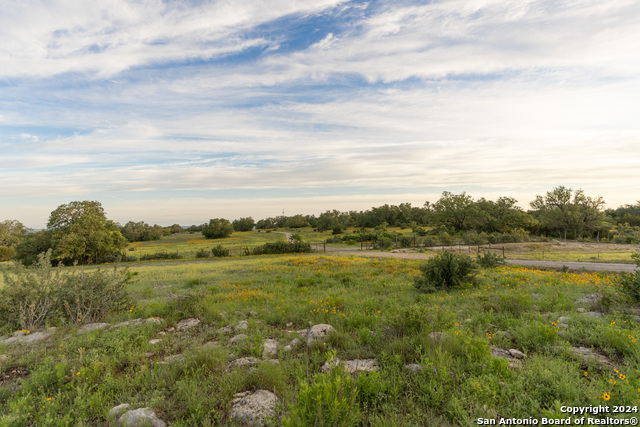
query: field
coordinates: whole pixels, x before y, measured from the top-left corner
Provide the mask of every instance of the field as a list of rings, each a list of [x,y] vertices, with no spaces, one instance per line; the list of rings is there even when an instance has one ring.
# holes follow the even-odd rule
[[[129,289],[134,302],[130,309],[106,319],[110,323],[131,319],[157,317],[163,319],[160,324],[109,329],[77,335],[77,326],[61,326],[45,343],[0,348],[0,425],[109,425],[107,411],[120,403],[151,408],[171,426],[240,425],[229,417],[234,393],[263,389],[274,392],[280,398],[272,425],[369,425],[374,426],[477,425],[477,418],[568,418],[560,407],[597,405],[637,407],[640,401],[640,331],[636,308],[622,296],[615,275],[602,273],[565,273],[509,267],[482,270],[472,285],[446,292],[419,294],[412,283],[419,273],[420,260],[362,258],[354,256],[313,254],[305,255],[255,256],[180,262],[141,262],[129,265],[137,280]],[[322,373],[322,366],[334,352],[340,360],[375,359],[379,370],[354,376]],[[262,343],[267,337],[278,341],[277,365],[263,360],[250,369],[228,371],[229,361],[242,357],[262,358]],[[326,341],[284,349],[295,338],[303,338],[295,331],[323,322],[336,328]],[[238,332],[223,332],[220,328],[248,321],[247,339],[235,345],[229,341]],[[201,321],[197,327],[179,332],[173,329],[180,320],[194,317]],[[515,349],[527,355],[522,359],[509,359],[497,349]],[[182,355],[180,362],[162,364],[169,356]],[[578,347],[595,351],[591,356],[576,354]],[[595,416],[627,417],[633,414],[609,414]]]

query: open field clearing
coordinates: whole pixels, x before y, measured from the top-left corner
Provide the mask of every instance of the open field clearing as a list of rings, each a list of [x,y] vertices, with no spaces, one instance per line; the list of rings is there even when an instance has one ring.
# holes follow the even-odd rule
[[[107,418],[110,409],[125,402],[134,408],[150,407],[158,417],[173,426],[214,425],[243,425],[237,417],[235,394],[263,390],[276,394],[277,401],[267,425],[476,425],[477,418],[568,418],[561,406],[605,405],[612,412],[587,416],[625,418],[636,413],[612,413],[614,406],[640,404],[640,326],[637,307],[623,297],[614,273],[564,273],[514,267],[481,270],[471,286],[422,295],[412,286],[422,260],[310,255],[253,256],[192,262],[153,262],[130,264],[137,280],[128,287],[133,300],[130,310],[107,317],[108,324],[137,319],[153,319],[141,324],[77,333],[84,325],[60,326],[47,339],[35,344],[0,344],[0,425],[116,425]],[[334,328],[324,339],[306,343],[309,335],[296,332],[322,323]],[[334,357],[350,363],[343,369],[368,371],[350,374],[337,367],[331,372],[325,362]],[[198,319],[185,327],[181,320]]]
[[[248,232],[236,232],[231,236],[227,238],[217,239],[205,239],[201,233],[185,233],[166,236],[159,240],[153,241],[130,243],[127,254],[135,256],[141,256],[160,252],[177,253],[187,258],[194,258],[197,251],[204,248],[209,249],[220,244],[232,251],[232,255],[240,255],[245,247],[251,248],[273,242],[287,240],[283,234],[276,233],[256,232],[250,231]]]

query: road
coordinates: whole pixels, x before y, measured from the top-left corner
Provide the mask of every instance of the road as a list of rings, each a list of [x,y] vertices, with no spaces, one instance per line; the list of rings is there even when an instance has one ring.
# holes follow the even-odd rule
[[[541,268],[561,269],[565,266],[572,270],[602,271],[615,272],[633,272],[638,268],[634,264],[600,263],[559,261],[523,260],[511,259],[505,259],[507,264]],[[326,247],[326,254],[343,255],[353,255],[363,257],[390,258],[417,259],[427,259],[432,256],[426,253],[406,252],[389,252]],[[325,247],[317,245],[312,245],[313,250],[323,251]],[[291,233],[281,232],[290,240]]]

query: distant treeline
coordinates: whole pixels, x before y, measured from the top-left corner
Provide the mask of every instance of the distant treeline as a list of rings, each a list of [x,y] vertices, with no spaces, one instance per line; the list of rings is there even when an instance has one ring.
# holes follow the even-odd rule
[[[101,204],[96,201],[73,202],[60,206],[52,212],[45,230],[34,232],[15,219],[0,222],[0,261],[15,258],[26,264],[34,263],[39,253],[52,249],[52,261],[68,263],[95,263],[119,253],[131,242],[155,240],[167,235],[184,232],[201,232],[207,238],[220,238],[228,236],[235,231],[312,227],[321,232],[330,230],[337,240],[353,243],[368,240],[379,241],[393,239],[401,244],[409,244],[410,236],[387,233],[387,226],[413,230],[416,236],[437,236],[432,241],[442,245],[455,239],[471,243],[523,241],[530,235],[575,239],[593,239],[619,243],[640,243],[640,203],[604,210],[604,201],[601,196],[594,197],[586,196],[582,190],[574,190],[560,186],[530,202],[531,209],[526,211],[516,205],[517,200],[510,197],[501,197],[494,201],[481,198],[477,200],[465,193],[457,194],[446,192],[434,203],[427,201],[419,208],[405,202],[399,205],[384,205],[367,210],[342,212],[337,210],[328,210],[318,216],[301,214],[264,218],[256,222],[249,216],[232,221],[222,218],[212,219],[207,223],[186,228],[178,224],[167,227],[131,221],[122,226],[107,219]],[[352,229],[352,233],[341,235],[348,229]]]

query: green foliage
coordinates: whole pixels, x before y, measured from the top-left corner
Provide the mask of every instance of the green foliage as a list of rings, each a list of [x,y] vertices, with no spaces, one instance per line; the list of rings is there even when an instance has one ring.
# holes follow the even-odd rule
[[[476,265],[473,260],[467,255],[444,251],[434,257],[428,260],[427,263],[421,266],[422,275],[415,278],[414,285],[420,292],[433,292],[438,289],[449,289],[471,281],[476,271]]]
[[[19,243],[23,239],[27,232],[27,228],[23,224],[16,220],[7,220],[0,222],[0,246],[12,247]]]
[[[490,251],[486,251],[477,257],[476,261],[481,267],[488,268],[494,268],[501,265],[505,265],[505,258],[498,255]]]
[[[2,261],[6,261],[12,258],[15,254],[15,248],[4,245],[0,245],[0,262]]]
[[[102,319],[108,312],[125,308],[130,302],[125,286],[131,282],[133,275],[127,271],[116,267],[110,272],[99,269],[90,272],[77,266],[63,272],[60,267],[55,268],[51,267],[51,250],[45,254],[41,254],[33,267],[25,267],[20,264],[14,265],[12,269],[3,269],[4,287],[0,288],[0,323],[23,329],[34,329],[42,326],[46,323],[56,323],[66,318],[66,323],[85,322],[92,322]]]
[[[244,218],[237,219],[232,222],[233,230],[236,231],[242,232],[243,231],[252,231],[255,225],[255,222],[252,217],[246,217]]]
[[[210,239],[222,238],[230,236],[233,232],[234,229],[232,224],[228,220],[221,218],[216,218],[210,220],[208,225],[202,230],[202,234],[203,234],[205,238]]]
[[[156,224],[152,226],[143,222],[136,222],[130,221],[119,229],[120,231],[125,238],[130,242],[134,242],[158,240],[164,235],[164,228]]]
[[[167,252],[163,251],[149,254],[144,254],[140,256],[140,261],[156,260],[179,259],[185,258],[178,252]]]
[[[353,378],[345,371],[341,363],[335,363],[336,355],[335,350],[326,354],[329,365],[335,367],[328,373],[315,375],[311,383],[301,382],[296,404],[291,408],[289,416],[282,421],[285,426],[332,426],[336,425],[347,426],[356,426],[363,416],[356,404],[358,392]]]
[[[249,250],[252,255],[274,254],[299,253],[306,253],[311,252],[311,248],[309,244],[300,242],[275,242],[273,243],[267,243]]]
[[[218,246],[213,247],[211,251],[211,252],[214,257],[226,257],[230,256],[230,250],[226,248],[221,245],[216,245]]]
[[[623,292],[632,300],[636,303],[640,303],[640,252],[633,252],[632,257],[635,261],[638,268],[634,273],[624,273],[620,275],[619,282],[622,287]]]

